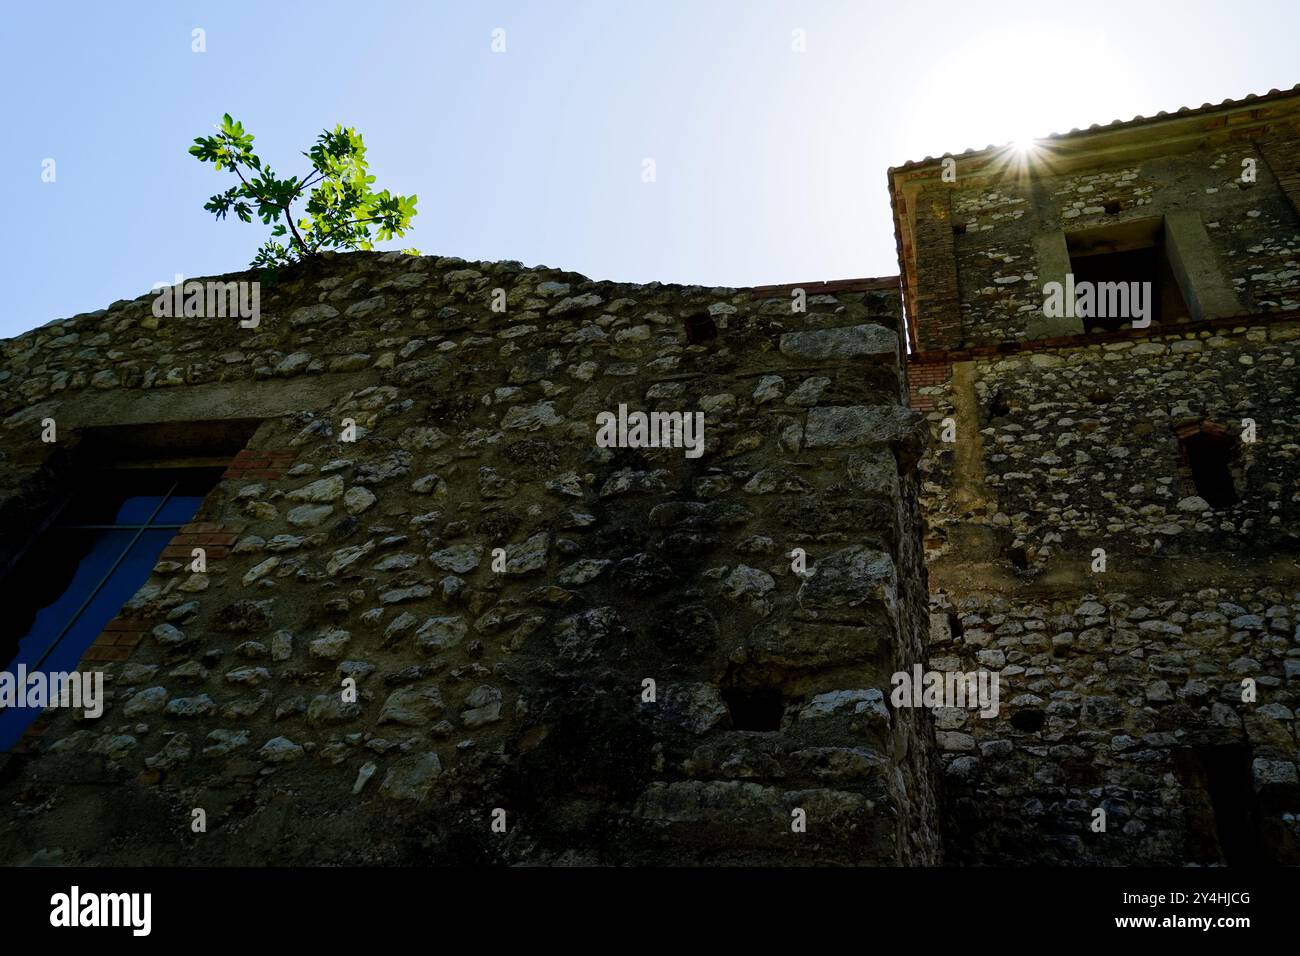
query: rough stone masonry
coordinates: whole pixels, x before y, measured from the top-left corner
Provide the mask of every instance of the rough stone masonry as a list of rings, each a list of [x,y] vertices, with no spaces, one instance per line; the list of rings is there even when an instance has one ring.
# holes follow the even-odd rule
[[[939,159],[891,171],[914,348],[909,358],[913,407],[926,413],[935,437],[920,466],[933,625],[929,666],[943,672],[981,667],[1000,674],[1004,705],[991,720],[948,708],[935,714],[943,773],[945,847],[949,863],[1137,865],[1300,863],[1300,755],[1294,723],[1300,700],[1300,406],[1300,94],[1297,90],[1051,137],[1031,158],[990,150],[956,156],[947,182]],[[1088,270],[1105,278],[1151,281],[1161,309],[1149,327],[1125,320],[1103,328],[1044,316],[1045,284]]]
[[[0,481],[5,563],[13,563],[63,498],[116,457],[203,460],[225,454],[226,472],[135,594],[81,660],[108,679],[102,719],[51,709],[0,769],[0,860],[108,863],[935,863],[940,857],[930,714],[888,707],[889,675],[924,659],[928,625],[915,470],[927,429],[905,405],[897,280],[808,287],[805,312],[788,289],[746,290],[610,283],[516,263],[356,253],[289,270],[261,291],[261,322],[155,316],[150,295],[48,325],[3,343]],[[597,416],[621,406],[645,412],[703,413],[705,452],[696,459],[675,448],[598,447]],[[207,549],[206,570],[192,571],[192,547]],[[57,423],[57,442],[40,440],[47,422]]]
[[[0,570],[19,567],[70,495],[118,466],[219,464],[225,470],[137,592],[80,659],[107,678],[103,717],[50,710],[0,766],[0,861],[127,863],[1223,864],[1300,861],[1300,514],[1300,89],[1054,136],[1033,157],[991,148],[890,170],[901,278],[747,290],[603,283],[548,268],[363,253],[329,258],[261,289],[261,322],[155,316],[149,296],[51,324],[3,344],[0,396]],[[1047,314],[1044,290],[1065,280],[1150,282],[1150,316]],[[997,708],[893,707],[896,673],[996,680]],[[681,422],[702,413],[703,454],[627,437],[627,422]],[[597,440],[598,422],[614,419],[626,441]]]

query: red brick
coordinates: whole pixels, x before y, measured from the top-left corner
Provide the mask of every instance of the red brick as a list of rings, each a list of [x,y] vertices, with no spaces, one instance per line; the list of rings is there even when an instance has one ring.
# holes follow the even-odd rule
[[[193,553],[194,547],[190,545],[167,545],[160,554],[160,560],[174,560],[186,562],[193,560]],[[229,555],[231,548],[221,545],[204,546],[206,560],[219,560]]]
[[[167,547],[192,549],[196,547],[219,546],[229,546],[233,544],[238,535],[229,532],[193,533],[181,532],[174,536]]]
[[[184,534],[201,534],[219,532],[222,530],[222,525],[213,522],[201,521],[197,521],[184,525],[179,533]]]
[[[115,646],[110,647],[94,645],[83,655],[82,661],[99,662],[115,662],[127,660],[131,648]]]
[[[914,248],[916,275],[916,309],[910,320],[915,323],[919,349],[952,348],[961,344],[962,334],[954,236],[952,231],[950,205],[951,193],[947,187],[932,187],[922,191],[916,200],[914,228]]]
[[[807,295],[831,294],[888,290],[897,290],[899,283],[899,276],[886,276],[822,281],[800,282],[752,287],[749,291],[751,299],[771,298],[790,295],[795,289],[803,289]]]
[[[229,546],[233,544],[236,539],[237,535],[226,532],[215,532],[198,535],[196,544],[203,546]]]

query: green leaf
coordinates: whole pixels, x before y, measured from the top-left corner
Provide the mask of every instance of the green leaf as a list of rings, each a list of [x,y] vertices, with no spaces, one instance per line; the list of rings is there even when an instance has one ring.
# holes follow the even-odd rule
[[[252,265],[270,270],[317,254],[324,249],[369,250],[375,241],[404,235],[416,213],[416,196],[402,197],[385,190],[374,192],[375,177],[369,174],[363,137],[353,128],[338,124],[331,130],[322,130],[313,146],[302,155],[312,163],[309,176],[281,179],[252,152],[253,135],[226,112],[217,136],[197,137],[187,151],[201,162],[211,162],[218,171],[228,168],[240,177],[239,184],[212,198],[203,207],[222,220],[232,208],[241,221],[251,222],[254,215],[271,228],[271,237],[259,249]],[[294,219],[290,207],[303,200],[307,181],[312,181],[311,192],[305,196],[304,214]],[[297,233],[286,246],[274,240],[290,233],[289,222],[295,222]]]

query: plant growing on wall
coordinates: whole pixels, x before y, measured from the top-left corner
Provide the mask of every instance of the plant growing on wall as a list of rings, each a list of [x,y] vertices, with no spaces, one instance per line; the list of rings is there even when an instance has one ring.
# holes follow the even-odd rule
[[[375,178],[369,174],[362,137],[353,129],[340,126],[322,132],[309,152],[303,153],[313,167],[306,176],[281,179],[251,150],[254,137],[226,113],[216,135],[196,138],[188,151],[202,162],[212,162],[218,171],[228,168],[238,177],[240,184],[213,196],[203,207],[222,220],[232,209],[241,221],[251,222],[254,213],[267,225],[274,224],[270,238],[260,247],[251,266],[272,268],[316,257],[324,250],[370,250],[374,242],[404,236],[416,212],[416,196],[405,197],[371,189]],[[303,215],[294,216],[293,205],[304,200]]]

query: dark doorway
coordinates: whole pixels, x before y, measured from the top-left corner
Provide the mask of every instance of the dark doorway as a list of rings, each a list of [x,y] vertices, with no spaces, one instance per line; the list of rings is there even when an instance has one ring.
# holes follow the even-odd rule
[[[1198,495],[1214,508],[1229,508],[1239,500],[1230,465],[1236,453],[1236,443],[1226,429],[1201,426],[1198,430],[1180,439],[1182,453]]]
[[[1190,862],[1243,866],[1258,865],[1268,861],[1260,839],[1257,804],[1254,791],[1249,748],[1241,744],[1218,744],[1191,747],[1179,753],[1178,766],[1185,792]]]

